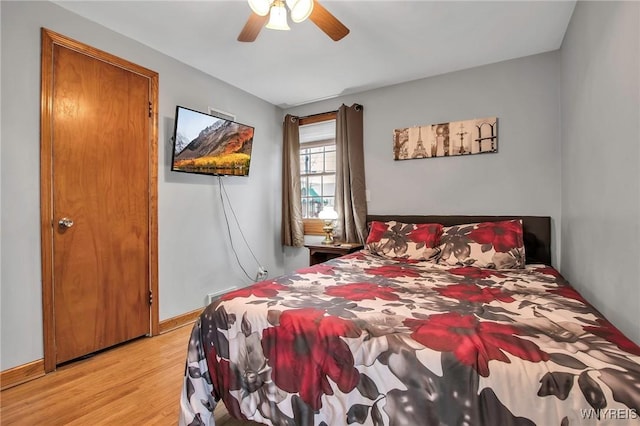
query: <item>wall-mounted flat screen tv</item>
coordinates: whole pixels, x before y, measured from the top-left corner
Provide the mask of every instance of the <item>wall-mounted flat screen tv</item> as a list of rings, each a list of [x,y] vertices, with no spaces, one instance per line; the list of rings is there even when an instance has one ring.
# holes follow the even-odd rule
[[[171,170],[179,172],[215,175],[247,176],[249,172],[254,131],[254,127],[228,120],[177,105],[176,110],[173,143],[173,154]]]

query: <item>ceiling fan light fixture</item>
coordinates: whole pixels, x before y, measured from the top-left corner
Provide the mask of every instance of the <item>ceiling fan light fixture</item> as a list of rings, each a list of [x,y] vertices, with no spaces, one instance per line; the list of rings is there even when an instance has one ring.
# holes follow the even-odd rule
[[[286,0],[286,3],[290,11],[292,21],[296,23],[302,22],[307,19],[310,15],[313,9],[314,1],[312,0]]]
[[[268,0],[248,0],[249,5],[253,12],[260,16],[266,16],[269,12],[271,7],[272,1]]]
[[[281,30],[290,30],[288,22],[288,13],[294,23],[302,22],[308,18],[322,31],[334,41],[339,41],[349,34],[350,30],[322,5],[320,0],[247,0],[252,11],[248,18],[237,39],[241,42],[253,42],[259,34],[262,28]]]
[[[271,8],[270,16],[269,21],[265,27],[270,29],[279,30],[290,30],[287,21],[287,12],[285,7],[282,2],[276,2]]]

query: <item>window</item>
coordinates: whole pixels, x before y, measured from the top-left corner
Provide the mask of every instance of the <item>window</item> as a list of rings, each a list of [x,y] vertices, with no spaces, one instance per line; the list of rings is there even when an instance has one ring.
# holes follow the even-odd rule
[[[303,218],[317,218],[320,211],[326,206],[334,207],[336,154],[335,149],[335,140],[328,144],[326,143],[319,145],[312,143],[301,145],[300,154],[301,186],[301,194]]]
[[[320,118],[313,116],[301,120],[299,129],[300,139],[300,168],[301,190],[302,213],[305,225],[305,234],[322,234],[322,221],[317,219],[320,211],[325,207],[335,207],[336,161],[336,151],[335,140],[336,128],[335,113],[322,114]]]

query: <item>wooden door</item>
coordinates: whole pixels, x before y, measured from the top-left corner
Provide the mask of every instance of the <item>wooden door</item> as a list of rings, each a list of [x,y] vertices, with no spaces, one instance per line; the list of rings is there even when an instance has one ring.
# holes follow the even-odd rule
[[[54,352],[52,361],[45,347],[45,368],[115,345],[152,332],[151,294],[157,285],[155,257],[157,236],[155,229],[156,161],[154,104],[157,87],[157,74],[78,43],[44,30],[43,37],[43,105],[46,99],[48,129],[47,142],[43,134],[43,161],[50,165],[50,170],[43,170],[42,195],[51,201],[43,213],[43,246],[50,246],[51,253],[43,256],[43,263],[50,258],[50,301],[45,297],[45,328],[48,320]]]

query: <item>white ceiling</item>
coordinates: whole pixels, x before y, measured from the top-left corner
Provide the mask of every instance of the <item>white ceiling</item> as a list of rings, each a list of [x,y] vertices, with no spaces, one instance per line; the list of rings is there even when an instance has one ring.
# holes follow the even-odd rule
[[[254,43],[238,43],[237,37],[251,11],[245,0],[211,1],[54,1],[59,5],[267,101],[284,108],[477,66],[559,49],[576,1],[370,1],[328,0],[320,2],[351,30],[350,35],[335,43],[309,20],[298,24],[290,22],[291,31],[262,30]]]

